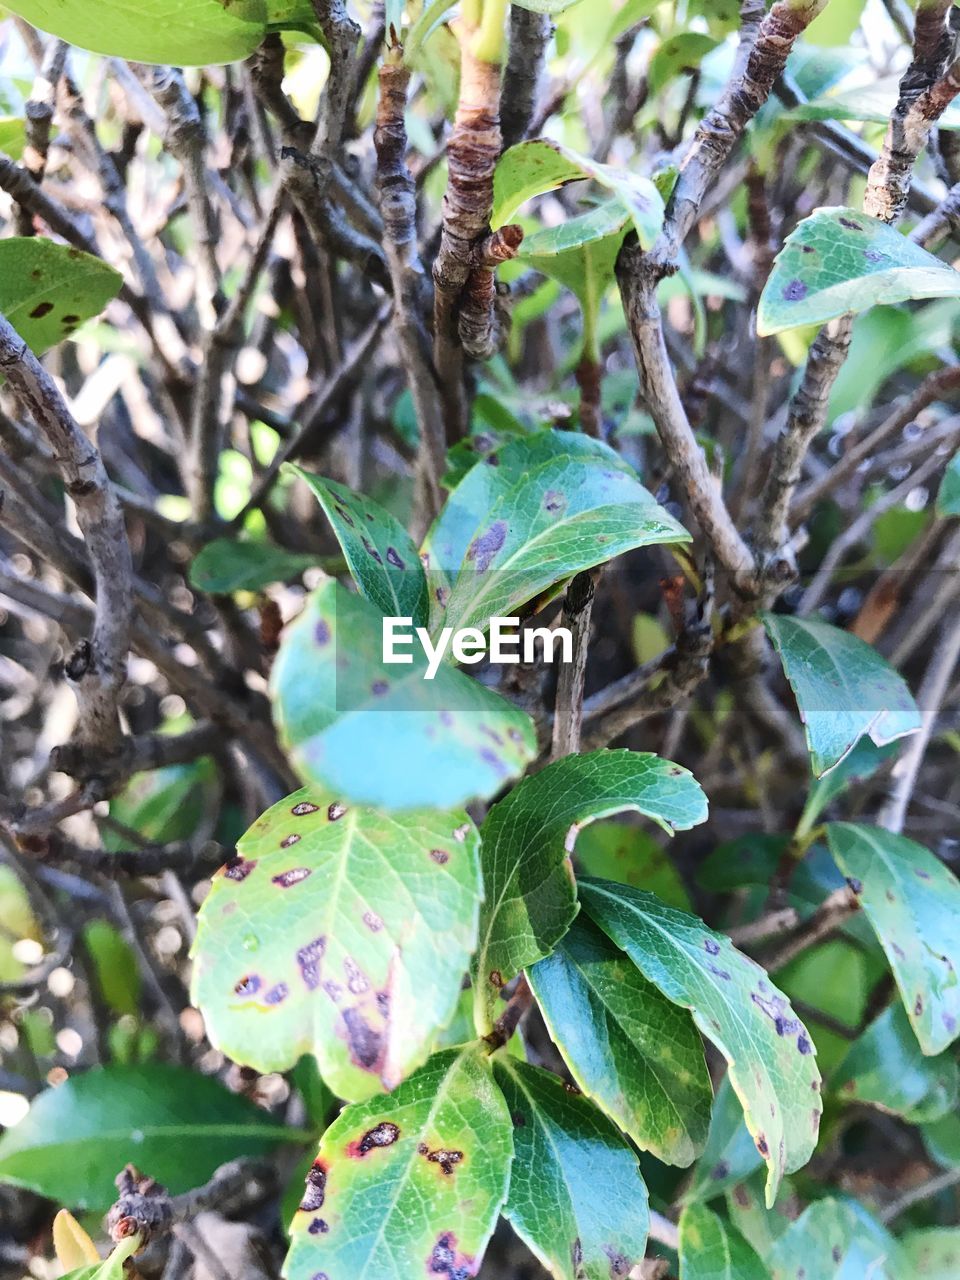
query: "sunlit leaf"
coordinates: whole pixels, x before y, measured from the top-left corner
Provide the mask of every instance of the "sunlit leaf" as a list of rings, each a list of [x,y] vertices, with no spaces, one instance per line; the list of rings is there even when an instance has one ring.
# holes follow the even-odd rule
[[[709,1121],[712,1090],[705,1066],[702,1043],[688,1014],[669,1001],[594,924],[580,915],[550,955],[530,968],[528,978],[551,1034],[580,1089],[593,1100],[641,1147],[669,1164],[688,1165],[703,1146]]]
[[[304,612],[286,631],[271,674],[275,714],[296,769],[305,781],[327,787],[342,799],[400,809],[430,805],[439,808],[457,806],[476,796],[490,796],[521,771],[536,751],[535,733],[529,717],[469,676],[442,662],[434,680],[424,679],[426,665],[414,647],[412,665],[385,664],[382,659],[382,614],[371,604],[329,579],[309,597]]]
[[[876,827],[847,823],[830,823],[828,829],[830,849],[841,871],[854,887],[866,915],[884,949],[911,1024],[924,1054],[941,1054],[960,1034],[960,937],[956,926],[960,913],[960,883],[938,858],[916,842]]]
[[[901,1280],[910,1273],[905,1270],[897,1241],[859,1206],[847,1201],[825,1198],[811,1205],[775,1242],[767,1259],[772,1280],[796,1280],[797,1267],[803,1265],[806,1280]]]
[[[580,434],[543,431],[506,445],[470,471],[452,493],[425,540],[423,551],[431,588],[431,628],[476,626],[485,630],[491,616],[512,616],[517,609],[578,572],[609,560],[627,550],[653,544],[686,541],[690,536],[643,488],[632,469],[604,444]]]
[[[814,775],[820,777],[839,764],[865,735],[880,747],[919,729],[920,715],[904,679],[870,646],[856,636],[819,620],[766,613],[762,621],[781,659],[785,673],[795,695],[804,727]]]
[[[335,796],[306,788],[285,798],[265,813],[238,843],[238,856],[217,875],[199,916],[192,994],[203,1013],[211,1040],[237,1061],[264,1072],[290,1069],[303,1053],[314,1053],[326,1082],[341,1098],[358,1099],[395,1086],[425,1060],[437,1031],[451,1019],[476,936],[480,887],[477,831],[466,814],[421,810],[395,815],[340,802]]]
[[[475,1276],[507,1191],[512,1151],[512,1129],[508,1108],[492,1077],[489,1059],[478,1047],[439,1053],[393,1093],[346,1107],[324,1135],[291,1228],[291,1247],[284,1270],[285,1280],[315,1280],[320,1275],[354,1277],[358,1280],[408,1280],[415,1276],[451,1278]]]
[[[733,947],[728,938],[707,928],[698,918],[663,905],[653,895],[606,881],[582,879],[579,886],[583,908],[667,997],[692,1012],[697,1027],[728,1060],[730,1082],[742,1102],[747,1126],[768,1167],[767,1200],[772,1204],[783,1175],[804,1165],[816,1145],[821,1111],[820,1078],[810,1034],[760,966]]]
[[[635,1155],[613,1125],[587,1100],[569,1090],[556,1076],[531,1065],[502,1057],[495,1063],[495,1077],[503,1092],[512,1119],[515,1155],[504,1213],[520,1236],[558,1280],[609,1280],[610,1275],[626,1275],[644,1256],[648,1218],[647,1195]]]
[[[626,811],[642,813],[669,831],[689,828],[705,819],[707,805],[702,791],[689,771],[649,753],[601,750],[585,755],[569,756],[524,779],[507,797],[494,806],[483,823],[481,855],[484,889],[479,945],[474,964],[478,1030],[485,1033],[493,1022],[500,987],[528,965],[550,953],[578,911],[570,861],[579,829],[598,819]]]
[[[229,62],[250,56],[273,26],[295,26],[310,22],[314,16],[309,0],[174,0],[141,0],[134,7],[120,0],[104,0],[92,9],[87,0],[14,0],[5,7],[40,28],[84,49],[147,63],[194,65]]]
[[[36,236],[0,240],[0,310],[36,354],[41,354],[71,334],[80,324],[98,314],[118,292],[122,281],[120,274],[100,259],[76,249]]]
[[[886,223],[849,208],[821,208],[803,220],[791,234],[776,259],[760,299],[756,330],[762,337],[805,325],[820,324],[848,313],[862,311],[873,306],[910,300],[960,295],[960,274]]]
[[[687,1206],[680,1219],[679,1229],[680,1280],[769,1280],[769,1274],[752,1247],[726,1222],[705,1206],[696,1204]]]

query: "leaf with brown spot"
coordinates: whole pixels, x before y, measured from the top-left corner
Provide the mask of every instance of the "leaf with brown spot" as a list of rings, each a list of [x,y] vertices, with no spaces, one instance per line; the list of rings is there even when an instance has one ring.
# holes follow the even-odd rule
[[[886,954],[911,1025],[925,1055],[942,1053],[960,1034],[960,935],[956,924],[960,916],[960,883],[952,872],[926,848],[909,839],[870,825],[832,822],[827,826],[830,851],[843,875],[860,882],[859,902]]]
[[[323,1204],[295,1214],[290,1230],[291,1246],[284,1269],[285,1280],[315,1280],[317,1274],[366,1280],[450,1279],[453,1275],[475,1275],[506,1194],[513,1149],[513,1130],[505,1100],[493,1080],[490,1062],[483,1050],[476,1045],[438,1053],[394,1092],[345,1107],[323,1136],[317,1158],[324,1169]],[[456,1151],[461,1157],[450,1175],[421,1152]],[[382,1145],[372,1141],[361,1155],[361,1149],[375,1131],[394,1139]],[[318,1218],[327,1229],[310,1231]]]
[[[698,1029],[726,1057],[730,1082],[742,1102],[747,1126],[768,1167],[767,1201],[772,1204],[783,1175],[805,1165],[816,1144],[818,1126],[810,1121],[820,1113],[819,1075],[812,1040],[786,999],[759,965],[737,950],[726,936],[714,932],[695,916],[665,906],[651,894],[607,881],[581,879],[579,887],[583,909],[671,1001],[690,1010]]]
[[[122,275],[100,259],[39,236],[0,240],[0,309],[35,354],[40,355],[67,337],[78,324],[97,315],[118,292],[122,281]]]
[[[311,474],[291,464],[288,469],[305,481],[319,502],[339,541],[351,573],[361,593],[388,616],[411,617],[415,626],[426,625],[429,614],[426,578],[415,546],[403,526],[387,511],[371,499],[331,480]]]
[[[210,1040],[238,1062],[266,1072],[290,1069],[304,1052],[315,1054],[324,1080],[341,1097],[357,1099],[397,1085],[426,1058],[437,1032],[453,1018],[463,977],[476,937],[480,891],[477,830],[464,814],[421,810],[395,816],[355,805],[340,810],[327,794],[307,788],[273,805],[239,842],[238,849],[253,870],[241,881],[218,875],[200,912],[191,997],[202,1010]],[[452,856],[440,867],[430,857],[430,848],[448,841]],[[469,831],[461,843],[452,840],[452,832],[466,824]]]

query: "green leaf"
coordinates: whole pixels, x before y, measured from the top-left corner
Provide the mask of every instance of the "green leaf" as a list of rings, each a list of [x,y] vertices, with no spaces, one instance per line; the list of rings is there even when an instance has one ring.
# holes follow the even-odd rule
[[[904,1270],[897,1241],[858,1205],[826,1197],[811,1205],[775,1242],[767,1259],[773,1280],[796,1280],[798,1264],[804,1267],[804,1280],[899,1280],[911,1273]]]
[[[291,470],[306,482],[319,502],[331,524],[344,553],[350,571],[362,595],[376,605],[384,615],[412,617],[415,625],[426,625],[429,611],[426,579],[414,544],[401,524],[376,502],[333,481],[310,474],[292,465]]]
[[[120,1241],[112,1251],[106,1260],[99,1264],[93,1264],[70,1271],[63,1276],[61,1280],[123,1280],[126,1273],[124,1263],[142,1246],[139,1233]]]
[[[827,827],[830,849],[840,869],[856,889],[862,907],[885,952],[914,1032],[925,1055],[935,1055],[947,1048],[960,1033],[960,941],[956,927],[960,912],[960,882],[929,850],[911,840],[875,827],[846,823],[832,823]]]
[[[106,920],[94,919],[85,924],[82,935],[84,946],[92,962],[93,972],[101,999],[109,1009],[119,1016],[134,1017],[138,1014],[141,988],[141,978],[136,956],[131,946],[113,925]]]
[[[746,1124],[768,1166],[767,1201],[773,1204],[782,1176],[804,1165],[815,1147],[821,1114],[820,1081],[813,1042],[787,1000],[769,980],[763,968],[735,949],[727,937],[708,929],[698,918],[665,906],[652,895],[605,881],[580,881],[580,896],[584,909],[667,997],[692,1012],[696,1025],[727,1059],[731,1084],[743,1104]]]
[[[0,117],[0,150],[14,160],[20,160],[25,143],[25,126],[22,118],[12,117]]]
[[[769,1280],[769,1274],[752,1247],[738,1233],[711,1210],[701,1205],[690,1205],[684,1210],[679,1223],[680,1280]]]
[[[374,606],[329,579],[310,596],[300,617],[287,629],[271,673],[275,715],[296,769],[305,781],[327,787],[343,799],[395,809],[457,806],[476,796],[490,796],[521,771],[536,753],[535,731],[529,717],[467,675],[442,662],[434,680],[423,679],[427,664],[416,656],[411,666],[382,663],[382,616]]]
[[[676,33],[661,43],[651,58],[647,75],[650,96],[660,92],[666,84],[683,72],[689,74],[698,69],[703,58],[717,46],[717,40],[700,32],[689,31]]]
[[[814,774],[819,778],[839,764],[865,735],[881,747],[920,728],[920,716],[906,682],[875,650],[858,637],[821,621],[767,613],[762,615],[763,624],[780,657],[787,678],[795,694],[802,719]]]
[[[643,1259],[648,1227],[647,1192],[634,1154],[615,1128],[590,1102],[569,1090],[558,1078],[536,1067],[502,1057],[494,1063],[495,1078],[503,1092],[513,1125],[514,1157],[505,1214],[521,1238],[557,1280],[609,1280],[610,1276],[625,1276]]]
[[[491,809],[483,825],[481,856],[484,890],[479,946],[474,963],[477,1029],[484,1035],[493,1023],[500,987],[531,963],[547,955],[567,930],[578,909],[570,861],[579,829],[594,821],[626,811],[635,811],[653,819],[668,831],[689,828],[706,819],[707,801],[690,772],[650,753],[601,750],[589,754],[565,757],[524,780]]]
[[[590,179],[617,198],[627,210],[642,248],[650,248],[663,225],[664,202],[655,184],[650,178],[616,167],[600,163],[552,140],[537,139],[516,144],[501,157],[494,175],[494,207],[491,221],[494,228],[505,224],[527,200],[573,181]]]
[[[851,1046],[830,1082],[830,1090],[846,1101],[870,1104],[914,1122],[926,1122],[938,1119],[956,1109],[960,1071],[954,1058],[945,1053],[931,1058],[922,1054],[903,1007],[898,1002],[884,1011]]]
[[[581,0],[513,0],[520,7],[535,12],[557,15],[576,5]]]
[[[706,1145],[694,1171],[693,1176],[683,1198],[686,1203],[709,1201],[761,1168],[763,1163],[744,1121],[743,1107],[732,1087],[728,1073],[721,1080],[714,1099]]]
[[[323,1136],[316,1162],[307,1179],[304,1197],[291,1225],[291,1247],[284,1269],[285,1280],[315,1280],[321,1275],[362,1280],[409,1280],[413,1277],[466,1277],[475,1275],[507,1192],[512,1150],[511,1118],[482,1049],[476,1048],[439,1053],[393,1093],[346,1107]]]
[[[867,121],[887,125],[898,101],[900,76],[895,75],[872,79],[855,87],[835,92],[816,91],[818,95],[810,101],[799,104],[783,114],[789,119],[820,120],[837,119]],[[950,103],[938,121],[938,129],[960,130],[960,108],[954,103]]]
[[[354,1100],[394,1087],[426,1058],[436,1031],[451,1019],[476,936],[480,888],[477,831],[465,814],[424,810],[394,815],[341,803],[332,795],[305,787],[266,811],[238,844],[238,857],[217,875],[199,916],[191,997],[203,1012],[211,1041],[239,1062],[264,1072],[290,1069],[303,1053],[314,1053],[325,1082],[340,1096]]]
[[[318,557],[311,554],[293,553],[265,542],[218,538],[206,544],[191,562],[189,576],[191,584],[199,590],[213,594],[227,594],[241,590],[258,591],[269,585],[300,577],[305,570],[318,565]]]
[[[960,273],[908,239],[897,229],[851,208],[820,208],[797,225],[776,259],[758,304],[757,331],[763,337],[806,325],[820,324],[848,313],[863,311],[875,305],[897,303],[913,299],[960,296]]]
[[[186,65],[204,65],[244,59],[252,53],[273,26],[297,26],[312,19],[312,8],[308,0],[186,0],[139,0],[135,6],[120,0],[104,0],[92,10],[88,0],[14,0],[5,7],[40,28],[78,46],[99,53],[147,63]]]
[[[150,842],[158,844],[189,839],[205,816],[216,792],[216,784],[211,760],[207,757],[190,763],[173,765],[135,775],[120,794],[112,798],[109,804],[110,817]],[[129,848],[130,838],[105,826],[101,837],[105,848],[113,852]]]
[[[689,896],[681,878],[667,854],[654,836],[636,826],[607,821],[600,825],[589,827],[578,835],[576,847],[576,864],[592,877],[614,880],[653,892],[668,905],[688,910],[691,905]]]
[[[613,450],[587,436],[550,431],[509,443],[471,470],[452,493],[424,542],[423,553],[436,607],[431,621],[434,629],[442,623],[455,629],[473,625],[485,630],[491,616],[507,616],[575,573],[609,560],[627,550],[652,544],[690,540],[685,530],[662,509]]]
[[[951,459],[946,468],[937,497],[936,508],[937,514],[944,517],[955,516],[960,516],[960,450]]]
[[[899,1240],[907,1265],[906,1274],[927,1280],[954,1280],[960,1271],[960,1228],[954,1227],[932,1228],[909,1231]]]
[[[100,313],[109,301],[117,295],[122,282],[121,274],[98,258],[73,248],[39,237],[0,239],[0,309],[35,354],[40,355],[68,336],[83,322]]]
[[[102,1212],[116,1201],[115,1175],[128,1161],[176,1194],[205,1183],[220,1164],[245,1155],[259,1155],[280,1142],[299,1140],[302,1135],[279,1124],[248,1100],[227,1090],[214,1079],[179,1067],[157,1064],[149,1066],[110,1066],[75,1074],[58,1087],[46,1089],[35,1099],[26,1118],[0,1136],[0,1181],[27,1188],[62,1204]]]
[[[642,1148],[666,1163],[688,1166],[702,1148],[707,1132],[712,1092],[700,1040],[689,1016],[661,994],[598,928],[582,916],[576,919],[551,955],[532,966],[527,976],[552,1036],[580,1089],[598,1104]]]

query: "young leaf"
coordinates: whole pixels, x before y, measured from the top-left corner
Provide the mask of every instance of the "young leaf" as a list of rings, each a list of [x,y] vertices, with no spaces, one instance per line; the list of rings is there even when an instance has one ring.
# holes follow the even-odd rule
[[[433,625],[487,627],[491,615],[505,616],[580,571],[609,560],[627,550],[652,544],[690,540],[688,535],[639,483],[630,467],[603,443],[574,433],[540,432],[507,445],[473,468],[451,494],[424,543],[423,552],[433,591]]]
[[[649,753],[601,750],[589,754],[565,757],[524,780],[491,809],[483,825],[481,856],[484,888],[479,947],[474,962],[477,1029],[484,1035],[493,1024],[500,987],[527,966],[549,953],[568,928],[578,909],[570,862],[578,830],[589,823],[628,810],[649,816],[668,831],[692,827],[707,817],[706,797],[689,771]]]
[[[141,1247],[141,1238],[139,1233],[120,1240],[106,1260],[89,1264],[68,1272],[63,1276],[61,1280],[123,1280],[127,1273],[124,1263]]]
[[[333,481],[310,474],[297,467],[291,467],[310,487],[331,524],[344,553],[350,571],[362,595],[376,605],[385,616],[412,617],[415,626],[426,625],[429,611],[426,579],[415,546],[403,526],[376,502]]]
[[[905,1269],[898,1242],[859,1206],[848,1201],[826,1198],[811,1205],[775,1242],[767,1259],[772,1280],[796,1280],[797,1266],[803,1265],[805,1280],[901,1280],[912,1273]]]
[[[117,1199],[114,1178],[129,1160],[176,1194],[204,1183],[221,1164],[241,1156],[261,1154],[278,1143],[303,1136],[274,1122],[264,1111],[210,1077],[175,1066],[156,1064],[149,1066],[109,1066],[72,1075],[67,1082],[39,1093],[25,1118],[0,1136],[0,1181],[21,1186],[62,1204],[103,1213]]]
[[[947,1048],[960,1033],[960,941],[956,927],[960,912],[960,883],[939,859],[918,843],[876,827],[846,823],[831,823],[828,827],[829,848],[840,869],[857,891],[862,907],[887,956],[910,1022],[925,1055],[935,1055]]]
[[[203,65],[241,60],[252,54],[272,26],[296,26],[312,20],[312,8],[308,0],[234,0],[229,5],[220,0],[139,0],[135,6],[120,0],[104,0],[92,9],[88,0],[14,0],[5,7],[40,28],[78,46],[99,53],[147,63],[186,65]]]
[[[848,313],[863,311],[875,305],[897,303],[912,299],[960,296],[960,274],[886,223],[850,208],[821,208],[798,224],[776,259],[759,301],[757,331],[763,337],[801,326],[820,324]]]
[[[293,553],[265,542],[219,538],[206,543],[191,563],[189,573],[190,583],[199,590],[214,594],[226,594],[242,590],[257,591],[268,585],[300,577],[305,570],[318,564],[318,556],[310,554]]]
[[[34,353],[40,355],[68,336],[83,322],[100,313],[109,301],[117,295],[122,282],[121,274],[98,258],[38,236],[0,240],[0,309]]]
[[[739,1233],[712,1211],[701,1205],[690,1205],[684,1210],[679,1223],[680,1280],[769,1280],[769,1274],[754,1250]]]
[[[761,967],[734,948],[727,937],[708,929],[697,917],[665,907],[653,895],[605,881],[580,880],[580,894],[584,909],[652,982],[672,1001],[691,1010],[696,1025],[728,1060],[730,1081],[743,1105],[746,1124],[768,1166],[767,1199],[771,1206],[783,1175],[804,1165],[815,1147],[821,1111],[820,1078],[812,1040],[785,997],[774,987]]]
[[[490,796],[521,771],[537,751],[535,733],[529,717],[467,675],[442,662],[434,680],[424,680],[425,662],[415,655],[413,665],[389,665],[382,662],[382,616],[374,606],[329,579],[311,595],[301,616],[287,629],[271,673],[275,715],[295,766],[305,781],[326,787],[343,799],[395,809],[456,807],[477,796]]]
[[[54,1248],[58,1264],[66,1270],[82,1267],[85,1263],[99,1265],[101,1260],[95,1245],[87,1232],[68,1210],[61,1208],[54,1218],[52,1233]]]
[[[520,1236],[557,1280],[608,1280],[612,1276],[626,1276],[643,1259],[648,1227],[647,1193],[635,1155],[613,1125],[593,1106],[545,1070],[501,1056],[494,1063],[495,1078],[503,1093],[513,1124],[514,1158],[504,1213]]]
[[[960,1071],[954,1058],[946,1053],[929,1058],[922,1054],[903,1007],[898,1003],[887,1008],[851,1046],[830,1082],[830,1090],[846,1101],[870,1104],[915,1123],[935,1120],[955,1110],[960,1082]]]
[[[315,1280],[319,1276],[408,1280],[415,1275],[450,1280],[475,1276],[507,1191],[512,1153],[511,1118],[482,1049],[476,1047],[439,1053],[393,1093],[346,1107],[324,1135],[291,1230],[291,1247],[284,1269],[285,1280]]]
[[[620,168],[600,163],[552,140],[538,139],[516,144],[501,157],[494,176],[494,207],[491,221],[494,227],[503,226],[525,201],[572,181],[590,179],[616,197],[627,210],[642,248],[650,248],[662,226],[664,211],[663,198],[651,179]]]
[[[951,459],[946,468],[938,494],[936,504],[937,514],[944,517],[960,516],[960,450]]]
[[[709,1121],[712,1092],[701,1041],[688,1015],[663,996],[595,925],[580,915],[551,954],[531,967],[527,976],[551,1034],[579,1088],[592,1099],[641,1147],[667,1163],[688,1166],[703,1146]]]
[[[425,810],[393,815],[340,802],[335,796],[306,787],[272,806],[238,843],[238,856],[218,874],[200,913],[191,996],[203,1012],[210,1038],[236,1061],[264,1072],[290,1069],[304,1052],[314,1053],[326,1083],[341,1097],[356,1100],[395,1086],[426,1058],[436,1031],[451,1019],[476,936],[480,888],[477,831],[465,814]]]
[[[864,735],[881,747],[920,728],[920,715],[904,679],[870,646],[856,636],[821,621],[766,613],[761,620],[778,653],[786,676],[796,696],[815,775],[821,777],[841,762]]]

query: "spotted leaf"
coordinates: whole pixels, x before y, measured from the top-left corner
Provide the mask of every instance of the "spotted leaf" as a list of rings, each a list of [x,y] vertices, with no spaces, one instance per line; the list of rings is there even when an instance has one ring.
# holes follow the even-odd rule
[[[635,1155],[614,1126],[588,1101],[567,1087],[554,1075],[525,1063],[501,1056],[493,1068],[511,1116],[515,1155],[504,1213],[521,1237],[557,1280],[610,1280],[611,1276],[627,1276],[644,1255],[648,1223],[647,1193]]]
[[[746,1125],[768,1167],[767,1200],[771,1206],[784,1173],[796,1170],[808,1161],[817,1141],[821,1111],[820,1080],[812,1039],[783,994],[774,987],[761,967],[737,950],[725,936],[709,929],[695,916],[667,907],[651,894],[603,880],[580,880],[580,894],[584,910],[670,1000],[691,1011],[697,1027],[727,1059],[729,1080],[743,1105]]]
[[[382,662],[382,617],[377,608],[330,579],[311,595],[302,614],[286,631],[272,673],[274,713],[296,769],[305,781],[328,787],[342,797],[391,809],[457,806],[476,796],[490,796],[521,771],[536,752],[535,732],[529,717],[469,676],[443,663],[432,681],[424,679],[425,663],[416,657],[412,665],[389,665]]]
[[[819,620],[767,613],[762,616],[764,625],[780,657],[787,678],[795,694],[805,732],[814,775],[821,777],[845,759],[861,738],[868,736],[876,746],[883,746],[920,728],[920,715],[906,682],[873,648],[858,637]]]
[[[100,259],[75,249],[38,236],[0,240],[0,309],[34,353],[39,355],[68,336],[83,322],[98,314],[118,292],[122,281],[120,274]]]
[[[769,1280],[769,1274],[754,1250],[734,1228],[711,1210],[702,1205],[690,1205],[683,1212],[679,1225],[680,1280]]]
[[[960,913],[960,882],[929,850],[911,840],[876,827],[846,823],[831,823],[828,827],[829,847],[838,866],[857,892],[862,908],[885,951],[913,1030],[925,1055],[939,1054],[960,1035],[960,943],[956,926]]]
[[[238,1062],[263,1071],[287,1070],[307,1052],[315,1054],[323,1077],[338,1096],[356,1100],[395,1086],[426,1058],[435,1035],[453,1016],[466,966],[475,941],[480,890],[477,831],[465,814],[424,810],[396,816],[342,802],[327,793],[307,788],[290,795],[267,811],[238,843],[238,856],[217,875],[201,911],[194,952],[193,999],[202,1010],[211,1040]]]
[[[843,315],[913,299],[960,296],[960,273],[910,240],[897,229],[850,208],[820,208],[798,224],[776,259],[758,306],[757,329],[761,337],[801,326],[820,324]]]
[[[529,969],[528,978],[553,1039],[580,1089],[600,1106],[636,1144],[669,1164],[689,1165],[703,1145],[709,1124],[712,1092],[701,1041],[688,1014],[666,998],[600,930],[581,913],[552,953]]]
[[[291,465],[290,470],[301,477],[309,486],[331,524],[344,553],[350,571],[361,593],[387,616],[411,617],[416,625],[426,625],[429,611],[426,580],[415,546],[403,526],[388,512],[371,499],[331,480],[315,476]]]
[[[492,808],[483,825],[482,859],[484,890],[479,946],[474,964],[477,1028],[483,1035],[495,1019],[500,987],[527,966],[547,955],[567,930],[578,909],[570,860],[578,830],[592,821],[628,810],[650,817],[669,832],[690,827],[706,819],[707,805],[702,790],[689,772],[650,753],[602,750],[588,754],[567,757],[528,777]]]
[[[476,1274],[506,1194],[512,1155],[512,1133],[508,1108],[492,1077],[489,1060],[477,1046],[439,1053],[393,1093],[346,1107],[324,1135],[291,1228],[291,1246],[284,1270],[285,1280],[317,1280],[318,1276],[349,1277],[353,1280],[405,1280],[422,1276],[433,1280],[466,1280]]]
[[[826,1198],[813,1203],[775,1241],[766,1260],[773,1280],[797,1280],[797,1267],[802,1267],[806,1280],[901,1280],[912,1273],[906,1266],[897,1241],[861,1207],[849,1201]]]
[[[638,546],[690,540],[687,533],[639,483],[632,469],[604,444],[580,434],[542,431],[502,446],[472,468],[451,493],[422,548],[431,588],[431,626],[487,627],[492,615],[508,616],[572,575]]]

